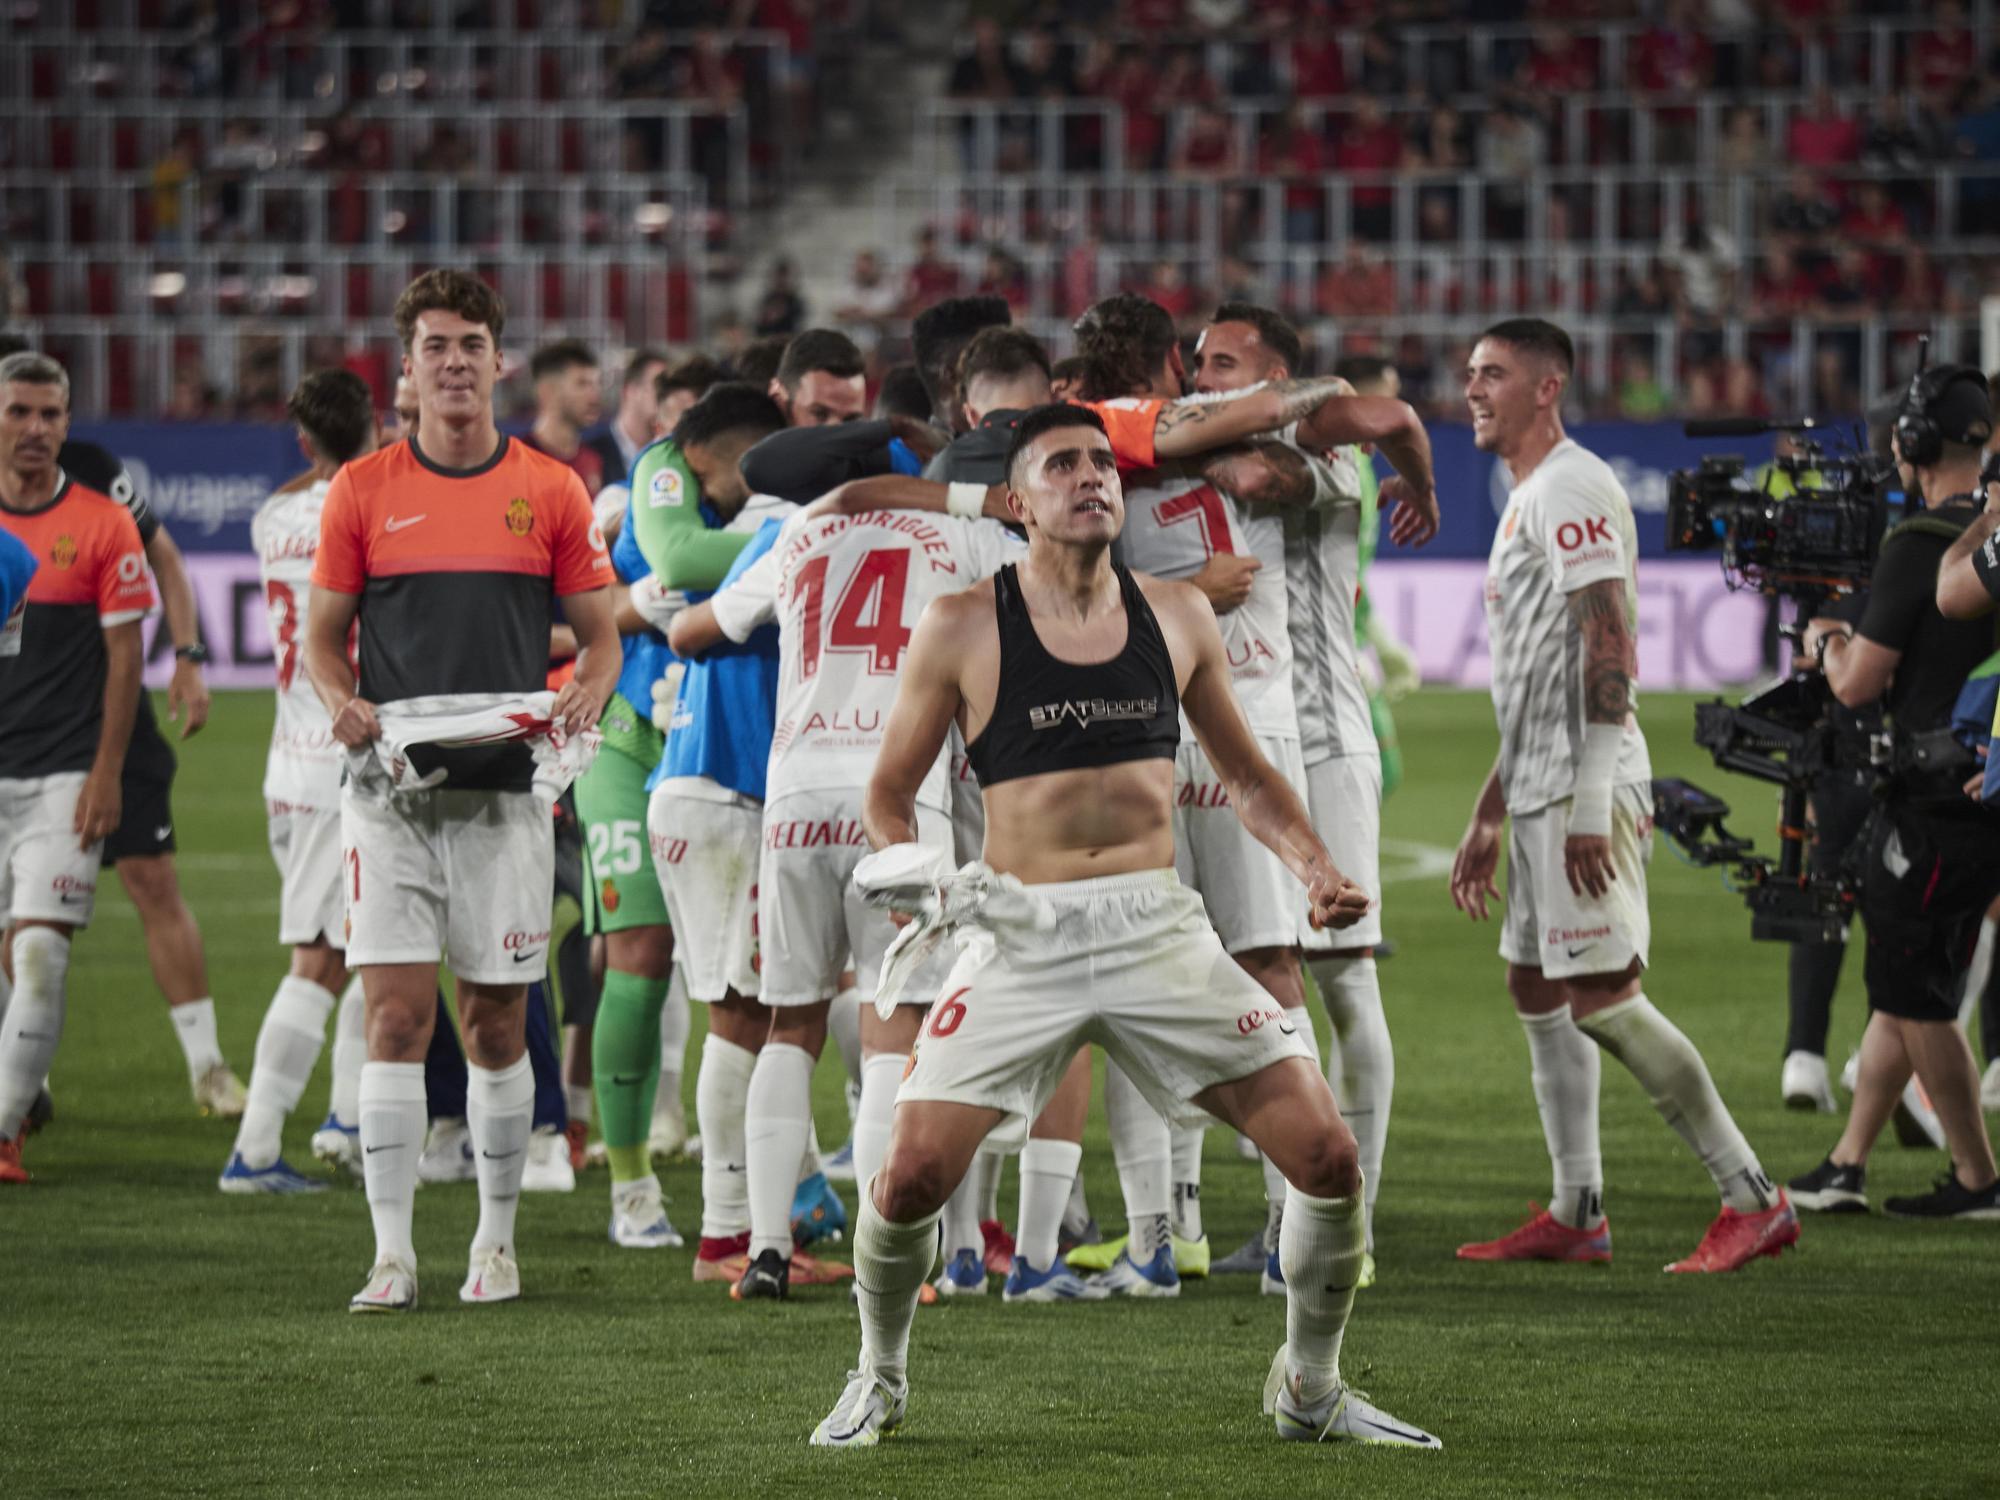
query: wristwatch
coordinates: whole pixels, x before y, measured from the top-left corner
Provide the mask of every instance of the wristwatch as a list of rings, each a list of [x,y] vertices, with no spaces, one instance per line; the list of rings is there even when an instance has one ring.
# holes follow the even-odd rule
[[[197,643],[176,648],[174,654],[177,659],[200,665],[209,661],[211,655],[206,644]]]

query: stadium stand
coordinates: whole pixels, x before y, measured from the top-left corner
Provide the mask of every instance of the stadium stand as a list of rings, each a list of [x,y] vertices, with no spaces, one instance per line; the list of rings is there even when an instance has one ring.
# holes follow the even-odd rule
[[[1455,410],[1453,370],[1467,334],[1492,318],[1530,309],[1557,314],[1579,335],[1579,403],[1603,415],[1854,408],[1910,364],[1917,333],[1935,328],[1939,358],[1976,358],[1980,301],[2000,290],[2000,73],[1989,8],[1783,5],[1335,4],[1327,0],[1107,0],[952,7],[945,55],[913,50],[885,107],[916,123],[860,154],[825,150],[823,104],[872,23],[867,5],[796,0],[341,0],[273,6],[86,0],[25,9],[0,60],[0,306],[78,372],[80,402],[104,414],[269,415],[300,372],[343,357],[374,380],[385,297],[435,258],[464,252],[502,287],[523,335],[576,334],[606,347],[729,340],[761,318],[757,282],[729,280],[754,250],[800,267],[778,290],[806,318],[838,313],[886,367],[907,351],[874,326],[956,290],[997,291],[1061,352],[1069,318],[1106,290],[1143,290],[1191,325],[1221,296],[1271,301],[1305,324],[1318,363],[1357,351],[1393,353],[1421,407]],[[827,280],[825,227],[783,213],[826,167],[842,174],[837,219],[862,223],[875,251],[849,283]]]

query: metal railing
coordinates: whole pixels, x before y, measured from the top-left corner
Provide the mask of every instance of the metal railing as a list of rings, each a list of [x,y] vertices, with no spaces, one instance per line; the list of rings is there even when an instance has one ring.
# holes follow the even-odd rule
[[[303,260],[360,247],[425,246],[434,249],[507,247],[576,250],[602,246],[654,247],[697,258],[705,238],[704,185],[688,175],[593,174],[587,177],[545,175],[484,178],[459,174],[397,172],[344,175],[289,170],[210,172],[164,184],[147,172],[77,175],[52,171],[0,172],[0,221],[18,254],[137,250],[158,259],[245,244]]]
[[[941,99],[924,102],[918,114],[919,166],[928,173],[1118,174],[1155,169],[1152,162],[1128,162],[1126,110],[1112,101],[1035,99],[996,102]],[[1774,162],[1783,158],[1786,127],[1809,100],[1797,90],[1705,94],[1698,97],[1643,95],[1621,90],[1562,96],[1553,106],[1558,127],[1548,145],[1552,165],[1588,166],[1614,145],[1630,158],[1621,164],[1640,171],[1660,166],[1714,170],[1725,123],[1732,110],[1748,106],[1759,115],[1764,144]],[[1229,122],[1232,146],[1241,173],[1257,172],[1260,141],[1294,103],[1278,96],[1228,99],[1218,106]],[[1390,122],[1412,137],[1437,110],[1438,102],[1420,98],[1380,101]],[[1200,108],[1171,104],[1158,111],[1166,124],[1160,160],[1171,163]],[[1323,133],[1326,118],[1352,114],[1353,100],[1343,99],[1298,102],[1314,129]],[[1497,106],[1492,96],[1466,95],[1446,100],[1471,127]],[[1859,114],[1880,99],[1864,89],[1830,90],[1836,105]],[[1669,141],[1687,150],[1667,150]]]

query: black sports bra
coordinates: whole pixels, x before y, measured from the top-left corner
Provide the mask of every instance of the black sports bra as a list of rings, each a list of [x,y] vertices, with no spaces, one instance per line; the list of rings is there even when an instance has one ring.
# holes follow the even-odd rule
[[[1044,648],[1035,630],[1012,564],[995,575],[995,601],[1000,644],[999,681],[993,713],[977,738],[966,746],[969,763],[982,788],[1021,777],[1149,759],[1172,759],[1179,745],[1179,708],[1173,662],[1156,618],[1128,569],[1114,564],[1128,621],[1127,640],[1117,656],[1099,663],[1076,664],[1059,661]]]

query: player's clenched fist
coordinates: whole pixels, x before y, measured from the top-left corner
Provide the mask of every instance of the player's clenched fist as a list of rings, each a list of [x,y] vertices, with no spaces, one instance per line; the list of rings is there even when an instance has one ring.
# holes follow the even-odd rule
[[[595,694],[577,677],[572,677],[557,694],[550,716],[573,735],[596,725],[603,713],[604,705],[602,698]]]
[[[369,744],[380,736],[380,728],[373,704],[357,696],[349,699],[333,717],[331,731],[337,742],[346,747],[355,748]]]
[[[1336,873],[1315,875],[1308,889],[1311,925],[1316,930],[1346,928],[1361,920],[1367,913],[1372,903],[1368,894],[1352,881]]]

